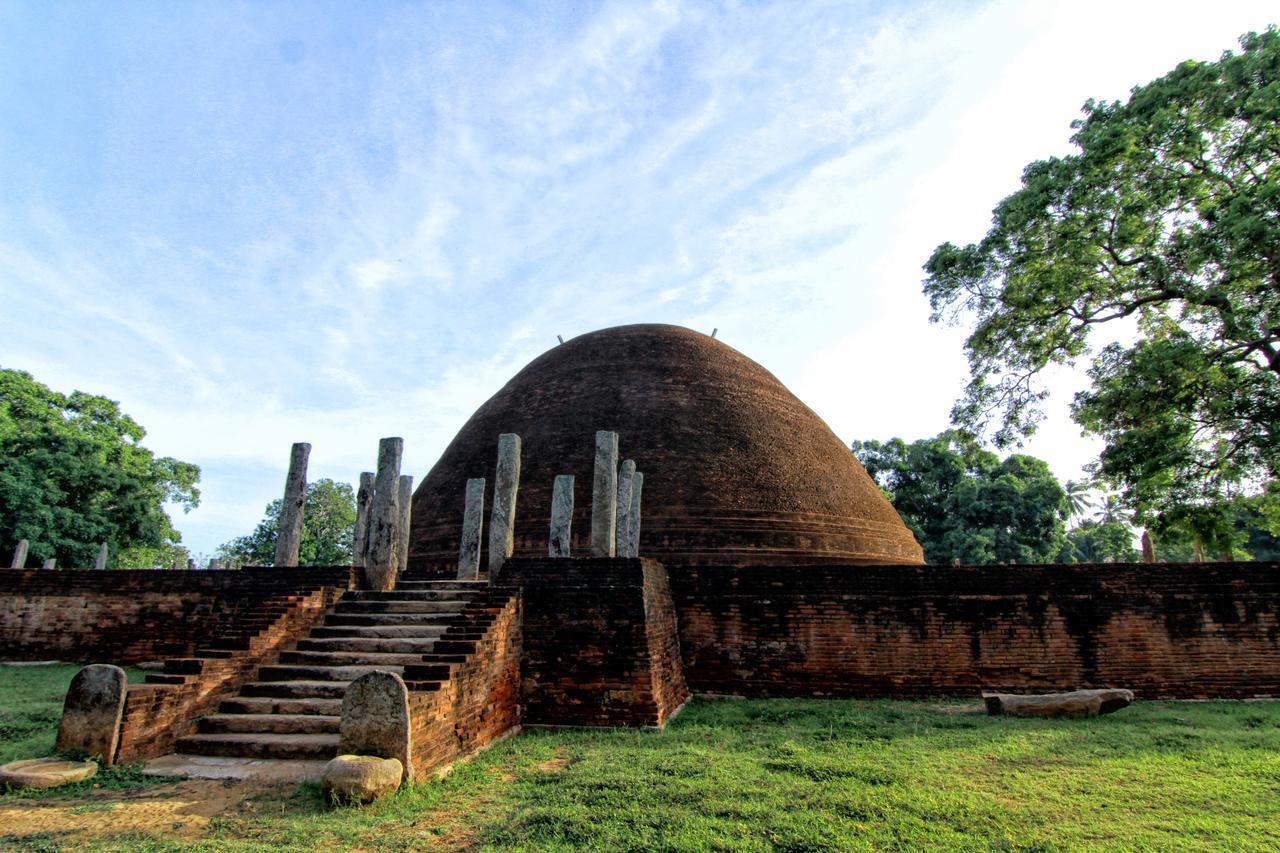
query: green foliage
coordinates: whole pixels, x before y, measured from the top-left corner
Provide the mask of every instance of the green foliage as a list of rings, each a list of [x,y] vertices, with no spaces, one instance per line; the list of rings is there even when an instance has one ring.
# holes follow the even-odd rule
[[[304,565],[345,565],[351,562],[356,509],[355,494],[352,485],[325,478],[308,484],[303,511],[303,526],[299,550],[299,564]],[[282,501],[278,498],[267,506],[262,520],[251,534],[236,538],[217,549],[219,557],[227,560],[230,566],[257,565],[271,565],[274,559]]]
[[[174,545],[181,539],[164,510],[165,502],[176,502],[188,511],[199,503],[199,467],[168,457],[157,458],[140,444],[146,431],[109,399],[77,391],[67,396],[51,390],[25,372],[0,368],[0,554],[8,556],[21,538],[30,541],[29,562],[38,566],[41,559],[56,558],[60,566],[93,566],[101,542],[108,542],[114,564],[119,564],[119,552],[134,548],[161,548]]]
[[[1136,562],[1141,558],[1133,544],[1134,534],[1132,527],[1122,521],[1086,520],[1067,532],[1067,544],[1061,556],[1061,562],[1095,563]]]
[[[1280,475],[1280,130],[1280,35],[1274,28],[1242,37],[1240,54],[1225,53],[1219,62],[1184,62],[1166,76],[1134,90],[1127,103],[1088,101],[1071,137],[1079,153],[1032,163],[1023,171],[1023,188],[998,204],[989,233],[976,245],[940,244],[925,266],[933,319],[971,318],[975,325],[966,345],[972,377],[966,394],[952,412],[956,425],[975,431],[992,425],[997,444],[1004,447],[1034,430],[1046,392],[1035,380],[1047,366],[1071,363],[1090,352],[1090,337],[1097,326],[1120,325],[1089,370],[1092,385],[1076,397],[1072,413],[1079,424],[1106,442],[1096,473],[1119,488],[1141,524],[1192,528],[1206,541],[1222,535],[1224,502]]]
[[[1055,561],[1061,551],[1068,508],[1066,494],[1043,460],[1016,453],[1003,460],[956,432],[947,431],[934,438],[908,443],[896,438],[884,443],[876,441],[855,442],[852,450],[887,495],[924,550],[927,561],[934,563],[1038,563]]]

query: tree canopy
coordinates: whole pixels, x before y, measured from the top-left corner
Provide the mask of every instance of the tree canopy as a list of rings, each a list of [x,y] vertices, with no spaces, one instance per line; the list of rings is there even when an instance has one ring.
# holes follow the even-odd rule
[[[1166,76],[1133,90],[1128,102],[1089,101],[1073,126],[1076,154],[1030,163],[1023,172],[1021,188],[994,209],[992,227],[978,244],[938,246],[924,268],[934,318],[974,323],[966,345],[972,381],[952,412],[955,425],[978,434],[991,427],[997,446],[1008,446],[1034,430],[1046,392],[1039,378],[1042,370],[1094,353],[1089,386],[1074,399],[1073,416],[1083,428],[1106,442],[1095,473],[1118,489],[1140,523],[1195,528],[1203,538],[1213,538],[1230,526],[1221,507],[1235,497],[1260,490],[1280,475],[1280,38],[1274,28],[1241,37],[1239,53],[1225,52],[1218,62],[1184,62]],[[1112,341],[1091,350],[1093,332],[1106,325]]]
[[[902,439],[854,442],[853,452],[887,495],[924,550],[928,563],[1033,563],[1054,562],[1062,551],[1068,506],[1066,493],[1042,459],[1015,453],[1002,460],[954,430],[935,437],[906,444]]]
[[[199,503],[199,467],[168,457],[158,457],[140,444],[146,431],[109,399],[78,391],[65,396],[36,381],[28,372],[0,368],[0,551],[7,559],[20,539],[28,539],[30,564],[53,557],[62,566],[92,566],[102,542],[107,542],[113,558],[130,549],[162,549],[174,547],[181,540],[164,509],[165,502],[176,502],[188,511]]]
[[[303,525],[299,550],[299,565],[342,565],[351,563],[356,511],[355,493],[351,485],[328,479],[321,479],[308,484],[303,509]],[[266,506],[263,518],[252,533],[232,540],[218,548],[218,555],[234,566],[253,565],[271,565],[274,558],[282,501],[278,498]]]

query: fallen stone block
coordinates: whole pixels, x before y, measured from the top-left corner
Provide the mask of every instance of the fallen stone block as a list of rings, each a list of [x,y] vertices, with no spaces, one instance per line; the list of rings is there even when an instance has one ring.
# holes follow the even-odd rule
[[[99,757],[103,765],[109,767],[114,762],[125,701],[126,674],[120,667],[103,664],[94,664],[83,667],[72,680],[65,699],[63,714],[58,731],[55,750],[60,753],[74,753]]]
[[[1003,715],[1024,717],[1069,718],[1092,717],[1120,710],[1132,703],[1134,696],[1132,691],[1125,689],[1093,689],[1061,693],[1022,695],[997,693],[983,691],[982,696],[989,715]]]
[[[399,787],[404,771],[403,766],[398,759],[359,755],[339,755],[328,763],[325,767],[322,779],[322,788],[330,801],[339,804],[366,804],[393,792]]]
[[[11,788],[52,788],[88,779],[96,774],[99,765],[93,761],[72,761],[55,758],[42,758],[16,761],[0,766],[0,786],[7,786]]]

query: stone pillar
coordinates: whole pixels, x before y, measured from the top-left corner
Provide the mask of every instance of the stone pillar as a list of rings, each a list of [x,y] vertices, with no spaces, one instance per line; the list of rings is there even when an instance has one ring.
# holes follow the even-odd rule
[[[296,443],[292,445],[290,464],[286,480],[283,500],[278,526],[274,566],[297,566],[299,561],[299,549],[303,518],[303,510],[306,494],[306,472],[311,445],[307,443]]]
[[[16,546],[11,563],[11,568],[24,568],[28,555],[29,543],[27,539],[21,539]]]
[[[401,475],[399,479],[399,492],[398,496],[400,513],[398,527],[398,553],[399,559],[398,574],[403,574],[407,569],[409,545],[411,506],[413,477],[409,475]]]
[[[554,480],[553,488],[549,545],[549,556],[555,558],[571,558],[571,525],[574,506],[574,483],[575,479],[573,475],[557,475]]]
[[[370,510],[373,498],[375,485],[375,474],[371,472],[362,472],[359,477],[359,487],[357,491],[357,512],[354,530],[352,557],[354,566],[362,568],[366,565],[367,542]]]
[[[641,520],[641,502],[644,477],[643,473],[638,472],[633,475],[631,490],[631,497],[626,522],[626,546],[621,555],[630,558],[635,558],[639,556],[638,549]]]
[[[399,501],[399,473],[403,449],[403,438],[391,437],[380,440],[373,501],[370,509],[366,551],[365,578],[371,589],[382,591],[394,589],[399,562],[398,553],[399,540],[397,533],[400,518]]]
[[[109,555],[108,543],[102,542],[94,566],[95,570],[105,570],[106,568]]]
[[[56,568],[56,558],[49,558],[44,560],[42,565],[42,569],[52,569]]]
[[[617,480],[615,550],[616,556],[626,556],[627,538],[627,525],[632,494],[632,479],[635,475],[636,467],[634,460],[623,460],[620,466]]]
[[[179,552],[175,554],[172,566],[172,570],[183,570],[186,566],[185,553]]]
[[[1154,564],[1156,561],[1156,557],[1153,539],[1148,530],[1144,529],[1141,539],[1142,559],[1143,563]]]
[[[488,567],[490,581],[495,580],[505,562],[514,552],[514,526],[520,471],[521,440],[517,434],[500,434],[493,503],[490,521]]]
[[[219,560],[216,558],[211,558],[207,566],[207,570],[212,571],[220,569]]]
[[[591,553],[593,557],[614,557],[616,553],[616,536],[618,437],[614,431],[597,431],[594,468],[591,525]]]
[[[485,478],[474,478],[466,480],[462,535],[459,552],[457,580],[477,580],[480,563],[484,507],[484,495],[486,482]]]

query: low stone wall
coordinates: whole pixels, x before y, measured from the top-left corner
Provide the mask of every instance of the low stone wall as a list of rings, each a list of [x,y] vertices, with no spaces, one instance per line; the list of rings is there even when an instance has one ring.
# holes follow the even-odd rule
[[[194,654],[195,648],[275,595],[312,590],[325,585],[348,587],[351,567],[341,567],[259,568],[234,571],[44,570],[0,570],[0,659],[34,660],[45,659],[125,664]]]
[[[524,600],[524,647],[521,700],[526,724],[588,726],[659,726],[683,704],[688,694],[681,663],[675,611],[665,568],[653,559],[518,559],[507,562],[500,583],[520,587]]]
[[[467,608],[461,619],[442,636],[433,653],[424,656],[424,665],[406,667],[405,680],[410,688],[409,699],[411,733],[412,777],[419,780],[492,743],[520,726],[519,684],[522,647],[522,623],[520,595],[514,590],[487,590],[481,599]]]
[[[671,577],[679,622],[685,677],[694,692],[755,696],[874,696],[977,695],[981,689],[1023,693],[1109,686],[1129,687],[1142,697],[1240,697],[1280,695],[1280,565],[1273,563],[1212,563],[1057,566],[760,566],[740,568],[685,568]]]

